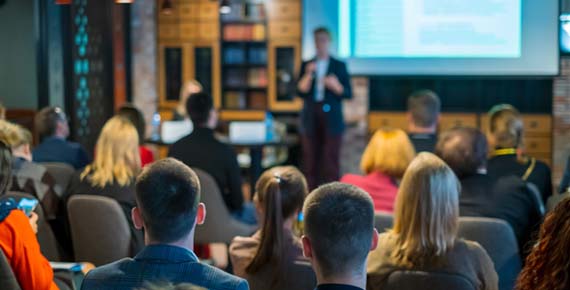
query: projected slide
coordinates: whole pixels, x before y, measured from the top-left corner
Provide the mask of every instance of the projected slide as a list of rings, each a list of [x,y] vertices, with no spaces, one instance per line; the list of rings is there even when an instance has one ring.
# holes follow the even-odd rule
[[[339,41],[338,54],[343,57],[373,58],[521,58],[521,0],[351,0],[338,0],[338,33]]]

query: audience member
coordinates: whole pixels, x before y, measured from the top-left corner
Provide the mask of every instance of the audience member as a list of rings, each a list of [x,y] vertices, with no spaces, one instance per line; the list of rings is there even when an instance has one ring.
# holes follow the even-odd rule
[[[179,101],[177,107],[172,111],[173,115],[172,121],[181,121],[189,118],[186,107],[187,101],[190,95],[197,93],[202,92],[203,88],[201,84],[196,80],[190,80],[184,84],[181,88],[179,97]]]
[[[0,121],[0,140],[11,147],[13,158],[12,163],[12,180],[10,190],[22,192],[30,194],[34,196],[39,200],[48,220],[54,220],[60,214],[62,189],[56,187],[55,179],[48,173],[45,167],[32,161],[31,149],[32,137],[31,133],[26,129],[18,125],[10,123],[6,121]]]
[[[142,288],[136,290],[206,290],[206,289],[191,284],[185,283],[174,285],[171,283],[161,283],[153,284],[149,283],[149,284]]]
[[[131,122],[136,129],[138,134],[139,140],[139,150],[141,162],[141,166],[146,166],[154,161],[154,155],[151,150],[144,146],[146,133],[146,123],[144,117],[142,113],[138,108],[131,104],[127,104],[118,109],[117,115],[121,116],[125,118]]]
[[[200,189],[199,181],[195,173],[189,168],[175,159],[167,158],[156,162],[144,168],[142,173],[138,177],[136,183],[136,195],[137,205],[131,213],[136,226],[140,229],[144,229],[146,247],[133,259],[126,258],[90,271],[84,280],[82,289],[86,290],[95,289],[131,289],[141,287],[146,283],[170,282],[174,284],[189,283],[209,289],[227,290],[236,289],[248,289],[247,282],[213,267],[200,263],[192,250],[194,246],[194,234],[195,226],[203,223],[206,212],[204,204],[199,203]]]
[[[548,214],[540,230],[540,235],[538,243],[533,248],[532,252],[527,258],[525,265],[519,277],[518,281],[517,290],[557,290],[570,289],[570,266],[568,254],[568,249],[570,245],[570,199],[567,198],[557,205],[553,212]]]
[[[203,170],[213,177],[221,190],[223,198],[227,207],[237,219],[250,224],[256,224],[255,210],[252,203],[244,203],[244,198],[242,192],[242,181],[236,155],[232,148],[216,139],[214,133],[218,120],[218,114],[214,107],[212,97],[205,93],[195,93],[190,96],[187,102],[187,107],[188,113],[194,125],[194,132],[176,142],[170,147],[169,156],[177,159],[189,166]]]
[[[439,122],[441,107],[441,103],[439,97],[435,92],[428,90],[421,90],[413,93],[408,97],[407,106],[408,132],[410,138],[417,152],[433,152],[437,141],[437,127]]]
[[[123,210],[128,220],[131,227],[132,244],[131,249],[134,254],[144,246],[142,234],[140,231],[136,230],[130,217],[131,209],[136,206],[135,197],[135,179],[141,169],[138,147],[138,135],[134,126],[125,118],[119,116],[115,116],[108,121],[104,126],[97,141],[94,161],[82,170],[76,172],[71,179],[67,192],[69,197],[73,195],[82,194],[104,196],[115,199],[119,204]]]
[[[378,240],[378,234],[374,227],[374,209],[372,200],[367,193],[356,187],[351,185],[336,182],[321,186],[308,195],[303,207],[305,235],[302,239],[304,255],[311,260],[318,282],[317,290],[354,290],[366,288],[366,266],[368,253],[376,248]]]
[[[316,282],[313,275],[312,280],[305,277],[295,277],[294,266],[296,262],[303,260],[301,241],[293,233],[293,224],[302,208],[305,197],[308,193],[307,183],[302,173],[294,167],[276,167],[267,171],[261,176],[256,185],[256,191],[254,201],[260,219],[261,229],[251,237],[236,237],[230,247],[230,255],[234,273],[239,276],[247,279],[252,290],[285,289],[311,290],[316,286]]]
[[[478,290],[491,289],[498,289],[498,279],[492,262],[484,249],[478,243],[463,240],[457,237],[459,209],[458,203],[459,195],[459,183],[452,171],[441,159],[430,153],[420,153],[410,165],[404,176],[397,196],[393,230],[380,235],[378,248],[370,254],[368,268],[368,289],[383,289],[391,273],[398,270],[411,270],[431,272],[440,272],[459,275],[470,281]]]
[[[48,261],[42,254],[36,237],[38,216],[33,212],[29,218],[23,211],[15,209],[17,206],[12,199],[5,199],[0,202],[0,249],[5,256],[22,290],[26,290],[45,289],[54,290],[58,288],[54,282],[54,273]],[[3,195],[9,188],[12,166],[12,158],[9,146],[0,140],[0,195]]]
[[[343,176],[340,181],[345,183],[354,184],[370,194],[374,203],[375,211],[392,212],[398,188],[398,184],[408,166],[415,156],[415,150],[413,145],[404,131],[400,130],[378,130],[374,135],[368,144],[362,157],[360,166],[362,171],[367,175],[363,176],[350,174]]]
[[[471,128],[456,128],[445,133],[438,143],[436,149],[437,154],[447,163],[459,178],[461,182],[460,209],[460,215],[498,218],[507,221],[512,227],[519,242],[521,253],[524,253],[525,246],[531,239],[531,235],[536,225],[540,223],[542,215],[540,209],[540,197],[528,189],[526,183],[516,176],[508,176],[497,178],[486,173],[486,165],[488,149],[485,135],[478,130]]]
[[[35,127],[39,134],[42,141],[33,151],[33,160],[36,162],[58,162],[70,164],[76,169],[84,168],[90,161],[87,152],[82,148],[80,144],[67,141],[66,139],[69,135],[69,127],[66,115],[59,107],[47,107],[38,112],[35,118]]]
[[[524,129],[522,117],[517,109],[510,105],[502,104],[493,107],[489,113],[489,119],[488,138],[492,149],[493,147],[492,157],[488,162],[488,170],[490,175],[497,176],[516,175],[536,186],[542,195],[543,203],[552,195],[551,170],[545,163],[528,156],[524,155]]]

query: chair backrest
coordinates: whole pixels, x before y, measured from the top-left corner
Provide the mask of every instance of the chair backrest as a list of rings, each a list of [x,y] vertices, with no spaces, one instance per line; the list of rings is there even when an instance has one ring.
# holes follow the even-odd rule
[[[71,179],[75,172],[75,169],[70,165],[65,163],[55,162],[45,162],[40,164],[45,166],[48,173],[55,179],[56,185],[60,189],[56,191],[63,193],[67,188],[69,184]]]
[[[415,271],[394,271],[388,277],[384,290],[415,290],[419,289],[428,290],[476,290],[477,288],[467,279],[461,275],[446,273]]]
[[[0,250],[0,283],[2,286],[1,288],[4,290],[19,290],[21,289],[18,282],[16,277],[9,263],[2,250]]]
[[[459,221],[459,228],[458,235],[464,239],[478,242],[487,252],[493,262],[499,278],[499,289],[504,290],[513,290],[517,277],[521,271],[522,263],[515,235],[510,225],[502,220],[490,218],[472,217],[461,217]]]
[[[40,248],[42,253],[48,260],[53,261],[61,261],[61,257],[60,246],[50,225],[46,220],[45,215],[41,206],[37,206],[35,211],[38,216],[38,228],[37,237]],[[18,203],[22,198],[35,199],[37,198],[33,195],[21,192],[9,191],[3,197],[13,198]]]
[[[522,264],[517,241],[514,233],[511,227],[507,222],[498,219],[477,217],[459,217],[458,237],[468,240],[478,242],[486,251],[493,262],[499,278],[499,290],[513,290],[517,277],[521,270]],[[375,219],[375,225],[378,231],[383,232],[387,229],[391,228],[393,224],[393,216],[385,214],[376,214]]]
[[[393,228],[393,216],[389,214],[383,213],[376,213],[375,216],[375,227],[379,233],[382,233],[389,229]]]
[[[255,231],[256,227],[248,225],[239,221],[232,217],[223,200],[221,192],[215,180],[207,173],[199,169],[193,168],[199,179],[201,187],[201,194],[200,201],[206,205],[207,211],[207,215],[204,224],[197,226],[195,233],[195,241],[197,244],[220,243],[224,243],[229,244],[235,236],[247,236],[251,234]]]
[[[570,192],[564,192],[566,193],[556,194],[554,195],[549,198],[547,202],[546,211],[549,212],[550,212],[555,209],[555,208],[559,203],[565,199],[570,197]]]
[[[117,201],[111,198],[101,196],[87,195],[74,195],[69,200],[67,206],[73,246],[76,261],[88,261],[97,266],[105,264],[130,256],[130,252],[131,234],[128,222],[124,213]]]

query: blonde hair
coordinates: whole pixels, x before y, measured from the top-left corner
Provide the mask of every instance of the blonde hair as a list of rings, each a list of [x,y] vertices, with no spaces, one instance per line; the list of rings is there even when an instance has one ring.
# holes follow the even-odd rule
[[[459,210],[458,203],[460,187],[458,180],[450,168],[441,159],[430,153],[420,153],[411,163],[403,178],[397,195],[394,216],[394,226],[392,233],[397,236],[396,249],[393,255],[405,264],[412,265],[422,264],[427,259],[444,255],[455,243],[457,233]]]
[[[138,134],[136,128],[125,117],[115,116],[106,122],[97,141],[94,161],[84,169],[81,175],[82,180],[89,176],[89,180],[93,186],[102,187],[115,182],[121,186],[125,186],[129,185],[140,171],[141,164],[138,146]]]
[[[391,129],[387,130],[377,130],[371,139],[366,148],[362,157],[360,166],[362,171],[367,174],[378,171],[395,178],[401,178],[416,154],[414,147],[406,133],[402,130],[398,129]]]
[[[519,111],[511,105],[505,104],[501,104],[492,108],[489,113],[489,126],[488,131],[491,135],[489,139],[493,141],[493,145],[497,148],[513,148],[521,146],[523,141],[524,125]]]
[[[31,132],[27,129],[17,124],[12,123],[5,120],[0,120],[0,140],[13,149],[19,147],[23,145],[31,145],[32,141],[32,136]]]
[[[193,79],[188,81],[181,87],[178,105],[176,109],[176,110],[180,115],[187,116],[186,107],[186,103],[190,95],[193,93],[201,92],[203,89],[202,85],[201,85],[197,80]]]

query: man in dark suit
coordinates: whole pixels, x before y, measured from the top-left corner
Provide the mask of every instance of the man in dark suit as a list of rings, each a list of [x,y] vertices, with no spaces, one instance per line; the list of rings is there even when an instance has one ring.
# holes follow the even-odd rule
[[[245,290],[249,288],[246,281],[226,273],[216,268],[200,263],[193,251],[195,226],[204,222],[206,212],[205,205],[199,202],[200,192],[200,184],[197,176],[190,168],[175,159],[168,158],[156,162],[144,168],[136,182],[136,194],[137,206],[132,211],[133,222],[138,229],[144,229],[146,247],[133,258],[126,258],[90,271],[83,281],[82,289],[86,290],[95,289],[115,289],[119,290],[141,288],[147,283],[168,282],[175,284],[188,283],[208,289],[216,290]]]
[[[541,198],[538,192],[533,192],[521,178],[514,175],[499,177],[487,174],[487,163],[488,145],[484,134],[475,128],[456,128],[445,133],[439,141],[436,147],[436,154],[444,160],[457,175],[461,183],[460,208],[460,216],[488,217],[502,219],[509,223],[513,229],[518,241],[522,254],[528,246],[534,231],[541,221],[543,208]]]
[[[214,133],[218,120],[218,115],[214,107],[213,100],[207,93],[199,92],[191,95],[188,99],[186,105],[187,111],[194,126],[193,132],[187,136],[182,138],[171,146],[168,155],[181,161],[187,165],[193,167],[203,170],[212,176],[221,190],[222,196],[229,211],[238,219],[249,224],[256,224],[255,210],[252,203],[244,203],[242,191],[242,181],[236,155],[233,149],[215,138]]]
[[[345,127],[343,115],[342,100],[352,98],[350,79],[345,63],[330,56],[329,52],[331,40],[330,32],[325,28],[319,28],[314,31],[314,35],[317,54],[315,58],[302,64],[299,79],[297,86],[298,94],[304,101],[304,107],[301,113],[301,128],[304,169],[310,188],[314,188],[322,183],[338,180],[340,167],[339,159],[342,137]]]
[[[366,289],[366,268],[368,253],[376,248],[378,243],[378,233],[374,227],[374,209],[372,200],[368,193],[352,185],[335,182],[321,186],[308,195],[303,207],[305,235],[302,237],[303,253],[311,262],[317,278],[317,290],[357,290]]]
[[[69,135],[69,127],[66,115],[59,107],[46,107],[37,114],[35,120],[35,125],[43,141],[33,150],[33,162],[55,162],[66,163],[77,169],[85,167],[90,161],[87,153],[80,144],[72,142],[66,140]]]
[[[439,98],[436,93],[430,90],[420,90],[412,93],[408,98],[407,103],[408,135],[417,152],[429,152],[433,153],[437,142],[437,126],[439,122],[441,107],[441,103]]]

